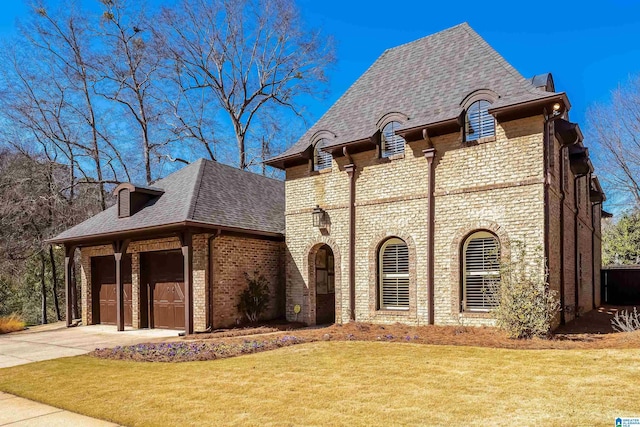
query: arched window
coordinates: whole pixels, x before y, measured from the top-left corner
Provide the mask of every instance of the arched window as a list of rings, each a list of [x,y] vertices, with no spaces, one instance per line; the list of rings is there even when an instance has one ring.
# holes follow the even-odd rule
[[[379,284],[378,288],[379,294],[379,308],[389,310],[409,310],[409,256],[407,244],[402,240],[398,238],[390,238],[381,245],[378,256],[379,274],[378,278]]]
[[[327,138],[323,138],[318,141],[315,145],[314,150],[314,170],[317,171],[325,169],[330,168],[332,163],[332,155],[329,153],[321,150],[321,148],[326,146],[328,142]]]
[[[405,140],[401,136],[394,134],[400,127],[400,122],[395,121],[391,121],[384,126],[382,130],[382,148],[381,152],[383,157],[390,157],[394,155],[404,153],[405,145]]]
[[[488,111],[491,104],[486,100],[479,100],[471,104],[471,105],[467,110],[465,120],[465,139],[467,142],[472,141],[476,141],[484,137],[495,136],[495,119]]]
[[[463,247],[463,276],[462,293],[463,297],[462,306],[463,310],[472,311],[488,311],[498,304],[496,291],[500,283],[500,244],[496,236],[486,231],[478,231],[471,234],[465,241]]]

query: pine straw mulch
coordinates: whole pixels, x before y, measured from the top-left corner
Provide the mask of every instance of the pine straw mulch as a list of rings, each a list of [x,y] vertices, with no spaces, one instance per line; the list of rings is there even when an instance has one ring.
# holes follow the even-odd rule
[[[509,339],[503,331],[488,327],[444,326],[407,326],[402,324],[382,325],[356,322],[308,328],[299,323],[273,322],[263,326],[237,328],[187,336],[172,342],[152,343],[108,349],[97,349],[90,354],[100,358],[124,360],[174,362],[219,359],[270,350],[291,345],[321,341],[371,341],[441,345],[467,346],[512,349],[540,350],[549,349],[567,350],[614,349],[640,349],[640,331],[624,333],[613,333],[610,320],[619,308],[611,307],[602,307],[558,329],[554,335],[547,339]]]

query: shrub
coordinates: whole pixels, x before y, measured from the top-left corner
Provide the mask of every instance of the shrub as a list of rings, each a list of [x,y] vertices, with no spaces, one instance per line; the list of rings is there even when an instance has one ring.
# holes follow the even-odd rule
[[[637,308],[635,306],[632,313],[625,310],[620,311],[615,314],[611,321],[612,327],[616,332],[630,332],[640,330],[640,313],[637,312]]]
[[[264,276],[255,272],[252,278],[245,272],[245,277],[247,281],[247,287],[241,295],[240,301],[237,306],[240,313],[244,315],[249,322],[257,322],[267,307],[270,297],[268,282]]]
[[[23,330],[25,329],[25,324],[17,315],[13,314],[8,316],[0,317],[0,334],[3,334]]]
[[[525,255],[527,254],[525,246],[520,244],[514,244],[514,262],[504,262],[501,266],[501,274],[500,283],[496,283],[494,294],[497,301],[497,306],[492,312],[498,326],[507,332],[509,338],[549,337],[553,320],[560,309],[560,303],[556,292],[551,290],[547,281],[548,273],[545,260],[540,250],[534,251],[531,263],[527,264]]]

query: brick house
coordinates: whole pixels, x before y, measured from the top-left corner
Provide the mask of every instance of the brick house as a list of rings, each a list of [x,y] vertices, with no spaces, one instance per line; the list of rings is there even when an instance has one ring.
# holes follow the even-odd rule
[[[285,183],[202,159],[147,188],[123,183],[115,189],[119,203],[51,240],[66,245],[66,288],[69,296],[74,249],[81,248],[82,324],[107,323],[119,326],[177,328],[191,332],[234,325],[240,316],[235,306],[246,283],[243,273],[256,271],[269,279],[272,296],[267,318],[285,314],[288,320],[310,324],[357,321],[384,323],[491,325],[492,289],[501,262],[509,260],[514,242],[527,245],[527,263],[533,263],[537,247],[547,260],[550,286],[559,293],[563,309],[559,321],[566,322],[600,304],[601,207],[604,197],[578,125],[569,121],[570,104],[566,93],[556,91],[551,73],[524,78],[465,23],[425,38],[386,51],[293,146],[266,163],[285,171]],[[67,303],[67,319],[71,319],[71,305]]]
[[[465,23],[385,52],[291,148],[266,163],[286,172],[286,317],[314,324],[330,320],[417,324],[493,324],[488,312],[494,303],[488,283],[496,278],[500,261],[510,260],[512,243],[521,242],[527,246],[527,262],[534,262],[533,248],[540,248],[548,261],[549,285],[559,293],[563,309],[560,321],[565,322],[599,305],[601,202],[605,200],[578,125],[569,121],[570,104],[566,93],[556,91],[550,73],[528,78],[523,77]]]
[[[71,321],[71,274],[75,248],[81,251],[81,300],[83,324],[114,324],[122,331],[126,325],[136,328],[154,328],[185,329],[188,333],[235,325],[241,316],[237,309],[240,294],[247,284],[244,273],[265,275],[270,284],[271,297],[265,318],[280,317],[283,310],[282,268],[284,253],[284,184],[280,181],[240,170],[215,162],[201,159],[157,182],[152,188],[123,183],[114,190],[117,197],[117,204],[53,238],[51,242],[64,244],[66,253],[65,263],[68,326]]]

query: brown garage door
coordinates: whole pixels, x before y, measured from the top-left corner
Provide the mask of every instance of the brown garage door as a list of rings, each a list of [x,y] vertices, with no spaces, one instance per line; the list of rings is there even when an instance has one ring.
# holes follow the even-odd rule
[[[147,290],[150,327],[154,328],[177,329],[184,329],[185,313],[185,291],[183,265],[183,256],[181,251],[165,251],[161,252],[150,252],[142,254],[142,261],[143,277],[146,283]]]
[[[116,324],[117,308],[116,290],[115,269],[115,260],[113,256],[105,256],[101,257],[92,257],[91,262],[91,266],[93,306],[93,315],[94,323],[107,324]],[[123,258],[122,265],[124,296],[124,315],[125,325],[132,326],[132,299],[131,295],[132,287],[132,274],[131,255],[127,255]]]

